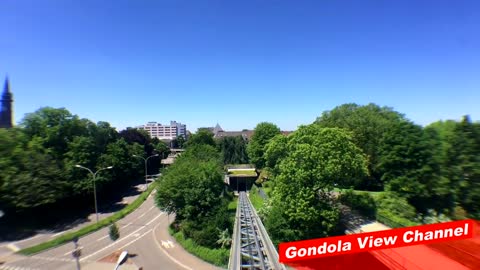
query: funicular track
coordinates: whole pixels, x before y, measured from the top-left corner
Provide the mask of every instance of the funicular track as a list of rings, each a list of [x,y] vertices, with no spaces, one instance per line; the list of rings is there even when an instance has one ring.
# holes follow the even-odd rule
[[[256,269],[266,270],[275,269],[282,270],[286,269],[283,265],[278,262],[278,254],[269,237],[263,225],[249,199],[246,192],[240,192],[237,209],[233,235],[233,240],[230,257],[229,266],[229,270]]]

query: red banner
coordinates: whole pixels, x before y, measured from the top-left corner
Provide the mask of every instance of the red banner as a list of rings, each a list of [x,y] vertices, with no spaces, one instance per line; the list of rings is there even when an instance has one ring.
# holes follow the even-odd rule
[[[474,224],[473,220],[458,221],[394,229],[368,233],[363,233],[337,237],[331,237],[284,243],[279,244],[279,252],[280,262],[287,263],[302,260],[307,260],[329,256],[342,255],[382,249],[434,243],[439,242],[465,239],[473,237],[473,229]]]

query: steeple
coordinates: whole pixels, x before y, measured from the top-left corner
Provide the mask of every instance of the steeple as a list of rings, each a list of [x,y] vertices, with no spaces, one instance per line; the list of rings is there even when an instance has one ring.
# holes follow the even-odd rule
[[[4,89],[2,95],[2,100],[6,98],[4,97],[10,97],[10,98],[12,97],[12,93],[10,91],[10,86],[8,76],[5,78]]]
[[[213,130],[214,135],[217,135],[218,133],[223,131],[223,130],[218,123],[218,121],[214,129]]]
[[[0,102],[0,128],[11,128],[13,125],[13,112],[12,108],[13,100],[13,96],[11,92],[10,91],[10,86],[8,77],[6,77],[3,91]]]

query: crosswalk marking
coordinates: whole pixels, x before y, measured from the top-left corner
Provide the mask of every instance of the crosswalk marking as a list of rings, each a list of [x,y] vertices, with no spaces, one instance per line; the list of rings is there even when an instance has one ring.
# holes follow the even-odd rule
[[[21,267],[10,265],[0,265],[0,270],[40,270],[36,268],[31,268]]]
[[[74,260],[72,259],[60,258],[50,257],[46,257],[35,255],[31,257],[33,258],[42,260],[51,261],[55,261],[70,262],[74,262]]]

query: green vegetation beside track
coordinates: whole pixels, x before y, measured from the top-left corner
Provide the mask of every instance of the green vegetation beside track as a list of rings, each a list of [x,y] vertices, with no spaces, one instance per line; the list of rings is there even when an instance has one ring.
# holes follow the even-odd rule
[[[228,264],[230,248],[215,248],[217,249],[205,247],[197,244],[190,238],[186,238],[182,231],[174,232],[173,229],[169,228],[170,233],[182,247],[190,253],[205,261],[213,264],[222,268],[226,268]]]
[[[158,182],[153,182],[148,188],[146,192],[142,193],[141,195],[130,204],[123,209],[111,216],[102,220],[97,223],[84,227],[76,231],[67,233],[52,240],[30,247],[18,251],[18,253],[25,255],[32,255],[43,251],[49,249],[59,246],[71,241],[76,238],[79,238],[86,235],[108,226],[117,221],[123,218],[135,210],[145,201],[156,186]]]
[[[254,185],[253,184],[252,188],[249,193],[249,198],[252,204],[257,211],[263,206],[264,200],[260,195],[259,192],[259,188]]]

